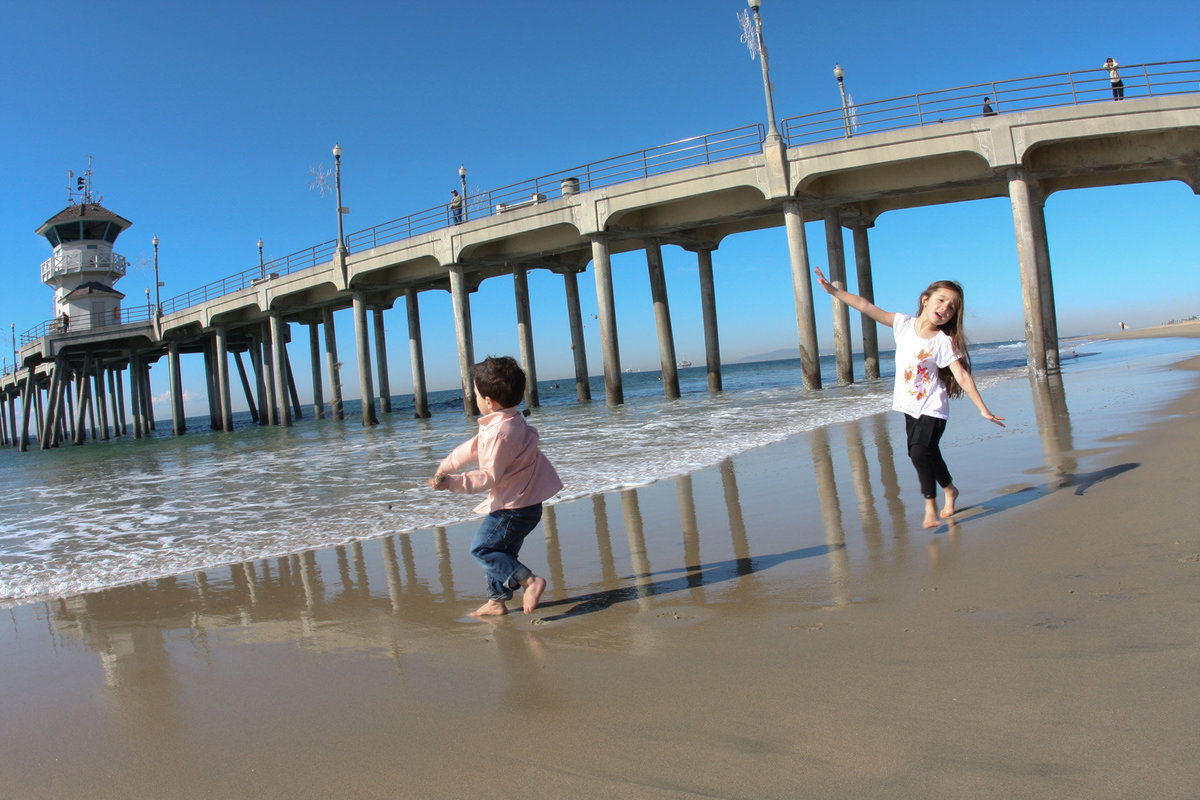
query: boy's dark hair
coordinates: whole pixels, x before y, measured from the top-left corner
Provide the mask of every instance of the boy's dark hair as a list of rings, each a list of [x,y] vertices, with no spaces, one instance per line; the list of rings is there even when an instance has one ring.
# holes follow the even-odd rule
[[[472,379],[480,395],[498,402],[502,408],[516,407],[521,401],[526,387],[526,375],[515,359],[509,356],[500,357],[490,356],[483,361],[472,366],[471,373]]]

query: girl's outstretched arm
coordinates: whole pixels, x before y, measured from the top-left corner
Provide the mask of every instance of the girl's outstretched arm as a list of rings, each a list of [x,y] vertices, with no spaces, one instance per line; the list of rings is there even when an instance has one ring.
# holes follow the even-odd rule
[[[991,413],[982,399],[970,373],[963,365],[961,360],[956,360],[950,364],[950,369],[957,381],[968,397],[978,409],[984,418],[995,423],[1001,427],[1005,427],[1003,422],[1005,418],[997,416]]]
[[[817,277],[818,284],[828,293],[841,302],[870,317],[880,324],[890,327],[894,326],[894,313],[882,310],[861,296],[848,292],[835,286],[824,276],[819,267],[815,267],[814,272]]]

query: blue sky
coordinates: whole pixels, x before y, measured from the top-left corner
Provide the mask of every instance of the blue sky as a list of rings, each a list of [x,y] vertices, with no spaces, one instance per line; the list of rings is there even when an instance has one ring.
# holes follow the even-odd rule
[[[134,222],[115,247],[135,265],[150,263],[152,236],[159,236],[164,299],[257,264],[257,239],[270,259],[334,238],[335,201],[309,189],[311,167],[331,167],[333,142],[342,144],[347,231],[358,230],[444,202],[466,164],[469,190],[486,189],[686,137],[764,121],[761,72],[739,39],[743,0],[412,3],[120,2],[103,7],[69,0],[55,5],[9,4],[0,40],[4,191],[1,195],[6,282],[0,322],[21,332],[52,316],[52,290],[40,283],[38,269],[52,249],[32,231],[66,205],[67,170],[82,171],[93,156],[96,190],[106,207]],[[1199,58],[1200,3],[1166,0],[1146,13],[1116,2],[899,3],[870,0],[854,4],[764,0],[762,11],[779,119],[839,106],[833,64],[845,67],[847,87],[858,103],[980,82],[1098,67],[1109,54],[1126,64]],[[1057,193],[1046,204],[1060,330],[1065,335],[1113,331],[1120,320],[1139,327],[1200,313],[1200,202],[1184,184],[1172,183]],[[976,342],[1023,336],[1016,247],[1007,199],[885,213],[870,232],[877,302],[885,309],[909,310],[921,288],[934,278],[955,277],[967,287],[967,332]],[[795,345],[797,337],[784,230],[730,236],[714,255],[723,358],[731,360]],[[644,256],[631,253],[613,258],[622,366],[655,369],[657,354]],[[566,377],[572,370],[561,278],[537,270],[530,275],[539,378]],[[694,255],[669,246],[664,251],[678,357],[703,362],[703,345]],[[476,355],[517,351],[512,281],[497,277],[472,296]],[[430,387],[458,384],[449,294],[429,291],[420,298]],[[410,390],[406,324],[402,304],[386,314],[393,392]],[[133,267],[117,287],[137,303],[154,280],[150,269]],[[292,357],[298,378],[307,375],[307,335],[295,327]],[[338,312],[342,361],[353,364],[350,313]],[[828,302],[817,301],[822,351],[833,347]],[[591,372],[602,371],[597,326],[585,329]],[[813,264],[824,264],[824,226],[807,229]],[[595,291],[590,268],[580,279],[585,313],[594,313]],[[348,396],[357,396],[355,370],[345,369]],[[154,370],[156,394],[166,386],[165,369]],[[199,365],[185,366],[191,385],[199,385]]]

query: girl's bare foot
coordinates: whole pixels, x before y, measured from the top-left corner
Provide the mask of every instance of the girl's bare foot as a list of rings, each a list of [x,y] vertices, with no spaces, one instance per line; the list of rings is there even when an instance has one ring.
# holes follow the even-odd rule
[[[953,516],[956,512],[956,500],[959,495],[959,491],[952,484],[944,488],[945,499],[944,506],[941,512],[941,517],[944,519]]]
[[[925,502],[925,514],[923,523],[923,527],[927,529],[936,528],[941,524],[937,510],[935,500],[927,498]]]
[[[468,616],[474,617],[497,616],[504,615],[508,613],[507,605],[502,601],[493,599],[489,599],[489,601]]]
[[[524,613],[529,614],[537,608],[541,596],[546,586],[546,581],[542,578],[532,575],[524,585],[523,602],[523,609]]]

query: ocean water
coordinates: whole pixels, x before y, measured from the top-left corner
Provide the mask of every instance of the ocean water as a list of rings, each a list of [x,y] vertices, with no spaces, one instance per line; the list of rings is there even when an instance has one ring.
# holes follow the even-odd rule
[[[310,405],[292,428],[259,427],[244,416],[233,433],[210,432],[206,418],[192,418],[186,436],[172,437],[169,421],[147,440],[125,438],[47,451],[0,450],[0,606],[74,594],[456,523],[472,518],[478,498],[428,490],[424,482],[449,449],[475,432],[477,423],[464,415],[458,391],[433,393],[430,420],[413,419],[411,396],[398,396],[379,426],[363,429],[359,404],[348,402],[345,421],[313,420]],[[832,357],[822,358],[824,390],[803,392],[798,359],[725,365],[722,394],[708,394],[703,366],[680,370],[681,399],[665,400],[657,372],[624,374],[625,405],[607,407],[601,378],[592,379],[593,402],[577,404],[573,379],[545,380],[538,385],[542,405],[529,416],[566,486],[553,504],[616,490],[644,486],[720,463],[730,457],[808,431],[863,418],[889,409],[892,384],[890,354],[881,354],[882,378],[842,387],[834,385]],[[1188,352],[1193,343],[1175,339],[1064,345],[1064,375],[1124,363],[1166,363]],[[1024,342],[1002,342],[972,347],[977,382],[983,390],[1026,378]],[[964,400],[957,413],[974,412]]]

